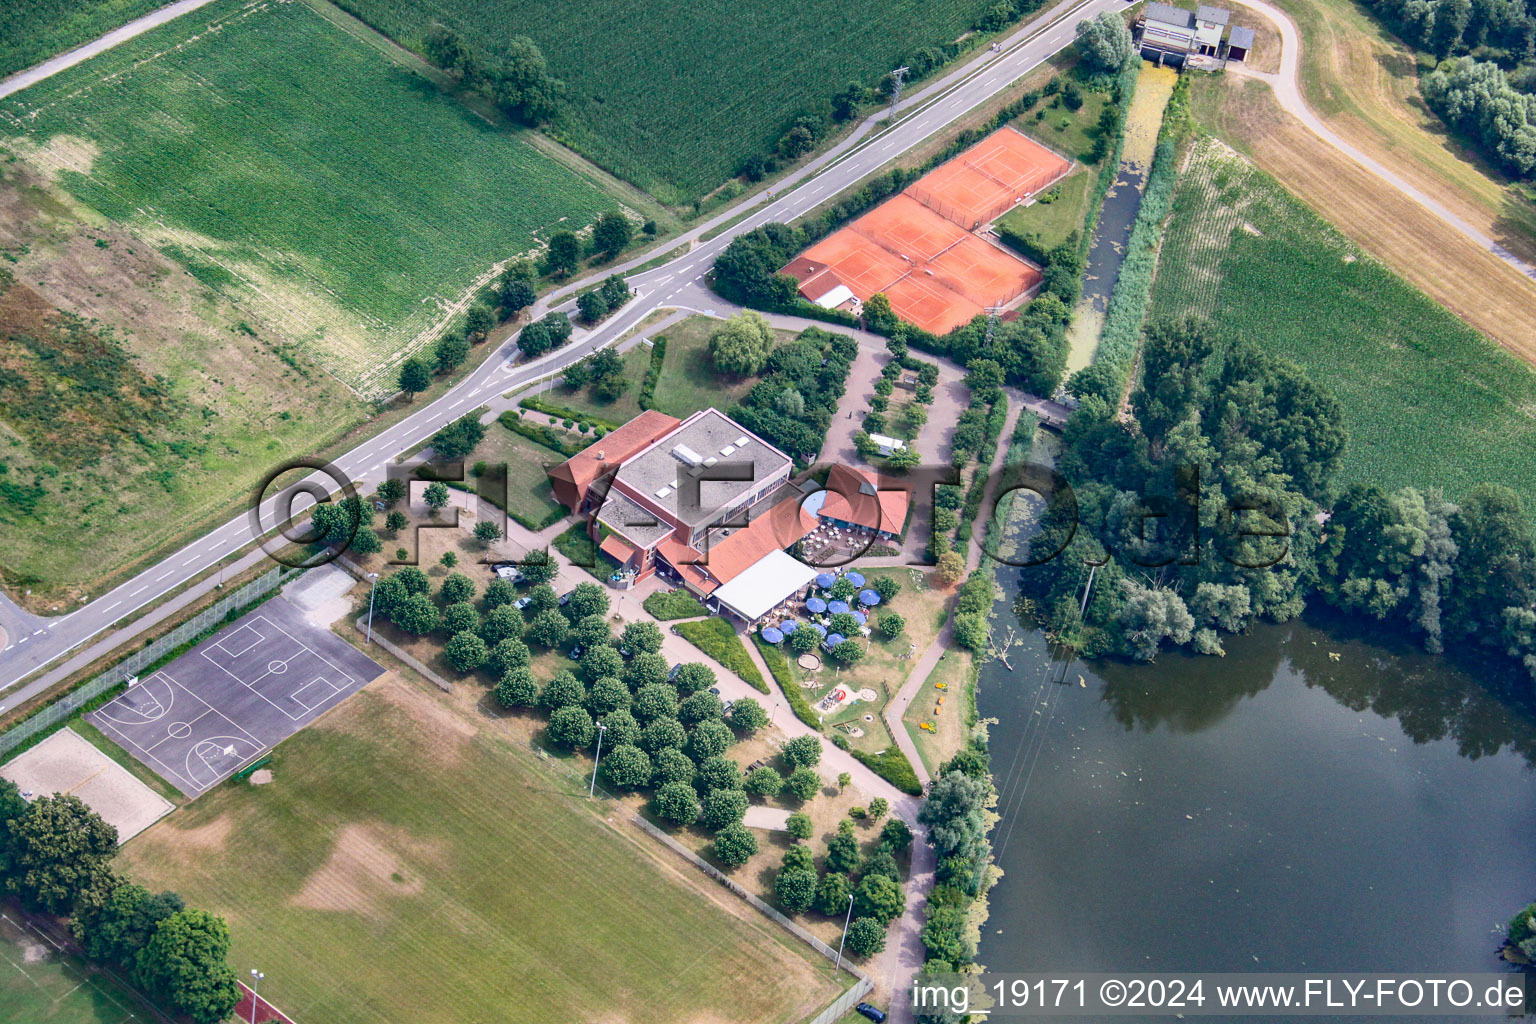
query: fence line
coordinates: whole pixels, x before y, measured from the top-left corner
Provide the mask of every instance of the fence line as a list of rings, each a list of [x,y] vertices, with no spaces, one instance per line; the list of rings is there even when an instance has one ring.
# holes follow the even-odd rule
[[[637,813],[632,820],[637,826],[714,879],[829,960],[837,962],[839,952],[762,900]],[[855,985],[843,993],[828,1007],[806,1024],[830,1024],[845,1013],[873,988],[873,983],[869,976],[843,956],[841,960],[843,968],[856,978]]]
[[[138,674],[143,668],[154,663],[176,648],[188,642],[247,607],[304,571],[300,568],[275,567],[255,580],[204,609],[155,641],[128,656],[118,663],[0,735],[0,754],[7,752],[39,733],[68,718],[83,705]]]
[[[452,692],[452,684],[409,653],[390,641],[379,632],[373,632],[371,642],[380,646],[445,692]],[[357,618],[354,624],[358,632],[367,635],[367,615]]]

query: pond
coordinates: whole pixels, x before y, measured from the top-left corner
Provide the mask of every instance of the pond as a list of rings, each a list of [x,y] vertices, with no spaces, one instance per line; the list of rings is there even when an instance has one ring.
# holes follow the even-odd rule
[[[994,834],[997,862],[1006,874],[993,896],[978,959],[992,971],[1498,971],[1502,925],[1536,895],[1535,717],[1517,696],[1434,657],[1351,633],[1347,626],[1266,625],[1228,642],[1226,658],[1163,655],[1153,666],[1051,662],[1043,638],[1034,633],[982,674],[978,696],[981,714],[998,719],[990,731],[1001,818]],[[998,634],[1014,620],[1002,600]]]

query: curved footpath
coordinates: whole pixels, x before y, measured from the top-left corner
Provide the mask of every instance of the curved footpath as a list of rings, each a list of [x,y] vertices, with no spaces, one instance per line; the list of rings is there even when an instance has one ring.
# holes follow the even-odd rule
[[[1532,280],[1536,280],[1536,267],[1526,262],[1424,191],[1411,184],[1382,163],[1348,142],[1325,124],[1306,103],[1299,84],[1300,34],[1295,22],[1282,10],[1263,0],[1233,0],[1238,4],[1261,14],[1277,26],[1282,42],[1281,69],[1278,74],[1257,71],[1240,64],[1228,64],[1227,72],[1268,83],[1281,107],[1293,116],[1316,136],[1430,212],[1465,237]]]

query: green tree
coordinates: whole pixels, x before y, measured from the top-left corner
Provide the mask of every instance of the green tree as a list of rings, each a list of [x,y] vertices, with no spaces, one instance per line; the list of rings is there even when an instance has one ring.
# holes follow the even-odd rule
[[[527,325],[518,336],[518,347],[530,357],[536,357],[559,348],[568,341],[573,329],[569,319],[564,313],[556,312],[547,314],[539,320]]]
[[[905,620],[901,615],[893,612],[887,612],[879,616],[877,623],[878,630],[885,639],[893,640],[902,635],[905,629]]]
[[[654,623],[646,621],[638,621],[628,624],[620,635],[620,647],[632,656],[641,653],[655,654],[661,650],[663,638],[659,627]]]
[[[847,948],[856,956],[867,959],[878,954],[884,950],[886,941],[886,928],[879,920],[869,917],[858,917],[849,926],[846,940]]]
[[[671,681],[681,696],[689,697],[698,692],[715,687],[717,680],[713,671],[707,666],[700,663],[685,663],[679,666],[676,674]]]
[[[889,604],[901,591],[901,583],[890,576],[879,576],[870,581],[870,588],[875,590],[880,597],[883,604]]]
[[[509,318],[516,315],[524,309],[534,304],[538,295],[532,284],[524,279],[504,280],[498,294],[498,308],[503,316]]]
[[[645,725],[642,731],[640,745],[655,757],[661,750],[670,748],[681,749],[687,740],[687,732],[675,718],[659,718]]]
[[[936,583],[942,587],[947,587],[959,582],[965,574],[965,558],[957,551],[947,551],[938,557],[933,575]]]
[[[971,857],[985,845],[986,824],[984,812],[990,789],[985,781],[954,771],[942,775],[930,785],[928,795],[918,813],[918,820],[928,827],[928,840],[942,858],[952,855]]]
[[[474,632],[466,630],[453,635],[444,647],[444,658],[453,668],[462,673],[472,672],[485,664],[489,656],[489,651],[484,641]]]
[[[449,503],[450,497],[447,486],[437,481],[428,484],[423,493],[423,500],[428,506],[434,516]]]
[[[818,764],[821,758],[822,745],[819,737],[808,735],[802,735],[786,740],[781,749],[781,754],[786,763],[793,768],[810,767]]]
[[[360,527],[353,536],[350,545],[350,550],[358,554],[367,555],[379,552],[382,548],[382,543],[379,537],[370,527]]]
[[[474,412],[462,416],[445,426],[434,434],[430,443],[434,452],[439,458],[450,461],[462,459],[475,449],[485,437],[485,427]]]
[[[566,706],[558,708],[551,713],[547,727],[548,736],[554,742],[573,749],[581,749],[591,746],[595,733],[595,726],[589,713],[581,706]]]
[[[797,630],[788,637],[788,645],[798,654],[808,653],[816,649],[820,642],[820,638],[815,630],[806,628]]]
[[[445,602],[450,604],[470,601],[474,598],[476,588],[474,583],[466,574],[452,573],[445,577],[439,589],[439,596]]]
[[[499,677],[515,669],[526,669],[531,662],[531,651],[521,639],[514,637],[507,637],[490,647],[490,654],[486,664],[489,671]],[[482,626],[482,639],[484,636],[484,626]]]
[[[632,295],[624,279],[618,275],[612,275],[603,282],[601,292],[610,310],[615,310],[627,302]]]
[[[626,744],[615,747],[603,757],[602,764],[603,773],[610,783],[620,789],[638,789],[649,784],[653,771],[650,757],[638,747]]]
[[[707,690],[701,690],[684,699],[679,705],[676,716],[686,725],[693,725],[708,720],[721,720],[723,713],[723,706],[719,697]]]
[[[920,937],[930,959],[939,959],[955,964],[967,962],[973,954],[964,938],[967,918],[966,911],[951,905],[942,905],[930,909],[921,932]]]
[[[410,358],[401,365],[397,380],[398,388],[411,399],[431,386],[432,376],[432,367],[422,358]]]
[[[609,608],[609,601],[603,586],[594,582],[584,582],[576,585],[569,593],[564,608],[564,614],[574,623],[589,616],[605,616]]]
[[[458,557],[456,553],[452,551],[447,551],[439,558],[439,563],[448,569],[452,569],[457,565]]]
[[[786,780],[786,789],[802,802],[812,799],[821,790],[821,779],[818,773],[813,768],[801,766],[794,769]]]
[[[652,759],[655,773],[653,781],[660,785],[675,782],[691,783],[696,774],[696,767],[693,761],[679,749],[672,747],[663,747],[655,753]]]
[[[564,642],[569,631],[567,620],[557,610],[549,610],[538,615],[529,623],[525,632],[525,640],[549,649],[557,648]]]
[[[605,736],[605,745],[619,746],[626,745],[637,745],[641,737],[641,730],[639,724],[625,707],[603,714],[602,721],[606,729]]]
[[[182,909],[163,920],[137,956],[134,974],[135,980],[153,996],[176,1011],[187,1014],[198,1024],[217,1024],[225,1019],[239,1001],[239,992],[233,970],[228,966],[229,934],[223,919],[198,909]]]
[[[538,699],[538,686],[531,672],[524,668],[518,668],[507,671],[495,689],[494,695],[498,703],[507,708],[532,707]]]
[[[713,847],[716,858],[729,867],[737,867],[745,863],[759,851],[758,842],[752,831],[737,821],[728,825],[717,832],[713,842]]]
[[[729,728],[722,721],[711,719],[700,723],[690,732],[687,749],[689,753],[697,762],[724,753],[733,741],[734,737]]]
[[[530,550],[518,567],[522,577],[530,583],[535,585],[550,582],[558,573],[559,565],[545,548]]]
[[[525,627],[525,622],[519,611],[509,603],[493,604],[479,626],[480,636],[490,645],[495,646],[507,640],[519,640],[523,634]],[[486,595],[488,604],[491,595],[489,588]]]
[[[470,344],[465,338],[452,335],[444,335],[438,339],[433,350],[434,368],[438,374],[447,374],[462,364],[469,354]]]
[[[452,636],[467,630],[478,630],[481,618],[471,602],[459,602],[447,606],[442,612],[441,625],[443,631]]]
[[[185,908],[181,896],[174,892],[153,893],[139,885],[124,883],[115,886],[102,906],[86,911],[83,901],[78,902],[70,928],[87,955],[94,959],[132,967],[139,952],[147,943],[161,922]]]
[[[593,242],[595,249],[603,255],[605,259],[613,259],[630,243],[633,231],[630,221],[620,212],[610,211],[599,215],[593,226]]]
[[[889,811],[889,803],[887,799],[883,797],[876,797],[869,802],[868,809],[868,814],[871,821],[878,821]]]
[[[813,825],[809,816],[801,812],[796,812],[789,815],[786,821],[786,829],[791,836],[798,840],[808,840],[813,833]]]
[[[673,688],[663,683],[651,683],[635,689],[635,695],[631,705],[631,711],[640,721],[648,723],[660,719],[675,720],[678,707],[676,692]]]
[[[612,676],[603,676],[596,679],[589,688],[586,701],[587,708],[595,717],[604,715],[622,708],[627,710],[631,700],[630,690],[617,678]]]
[[[390,616],[392,622],[402,630],[413,635],[424,636],[437,630],[440,620],[440,614],[437,607],[430,598],[423,594],[415,594],[392,610]]]
[[[780,871],[775,880],[775,897],[780,906],[792,914],[802,913],[810,908],[817,892],[818,876],[814,870],[799,868]]]
[[[605,676],[621,676],[626,667],[622,658],[615,649],[607,644],[599,643],[586,648],[580,658],[580,666],[584,675],[590,680]],[[582,632],[582,626],[579,624],[572,632],[574,642],[582,644],[583,640],[578,634]]]
[[[489,583],[483,596],[483,603],[488,611],[513,603],[517,598],[517,591],[515,585],[508,580],[496,578]]]
[[[703,801],[702,821],[706,828],[717,832],[729,825],[739,823],[742,819],[749,805],[748,797],[744,791],[737,789],[711,789]]]
[[[492,313],[483,306],[478,305],[471,307],[466,314],[465,331],[467,339],[473,343],[477,343],[484,340],[495,323]]]
[[[668,689],[676,695],[676,689],[666,683],[668,670],[665,658],[657,654],[646,654],[642,653],[634,657],[622,673],[622,677],[628,686],[637,691],[650,685],[668,685]]]
[[[480,542],[482,546],[487,548],[502,537],[501,529],[496,523],[488,519],[482,519],[476,523],[473,532],[474,537]]]
[[[657,790],[654,800],[656,814],[665,820],[682,825],[692,824],[698,817],[700,808],[697,796],[691,784],[684,782],[670,782],[663,785]]]
[[[899,818],[890,818],[882,828],[880,835],[882,843],[889,845],[899,852],[910,846],[914,836],[906,822]]]
[[[767,726],[768,716],[761,703],[754,698],[743,698],[734,702],[727,718],[729,726],[738,732],[750,735]]]
[[[696,785],[704,794],[717,789],[728,790],[743,789],[743,776],[739,763],[722,755],[713,755],[699,762]]]
[[[581,249],[580,241],[575,234],[569,231],[558,231],[551,236],[544,260],[544,272],[552,276],[564,277],[577,269],[580,261]]]
[[[712,333],[709,340],[709,347],[714,366],[720,372],[736,376],[754,375],[763,368],[773,347],[773,334],[765,318],[755,310],[747,309],[729,319]]]
[[[826,916],[842,916],[848,909],[848,898],[852,891],[847,877],[844,873],[829,871],[818,884],[814,900],[815,909]]]
[[[784,779],[775,769],[767,765],[762,765],[750,772],[745,779],[744,786],[749,794],[762,797],[770,797],[777,796],[784,786]]]
[[[569,671],[563,671],[554,675],[544,686],[540,695],[540,705],[545,708],[551,710],[569,706],[580,706],[586,701],[586,690],[582,683]]]
[[[885,925],[901,916],[905,909],[905,894],[900,884],[884,875],[871,875],[862,879],[855,891],[854,912],[856,916],[873,918]]]
[[[865,653],[864,647],[855,640],[846,639],[833,646],[828,652],[828,658],[841,666],[846,667],[854,664],[861,660]]]
[[[828,870],[846,874],[852,872],[858,865],[858,842],[851,833],[840,831],[828,840],[825,863]]]
[[[578,315],[586,324],[595,324],[608,314],[609,310],[606,302],[598,290],[592,290],[581,294],[577,300]]]

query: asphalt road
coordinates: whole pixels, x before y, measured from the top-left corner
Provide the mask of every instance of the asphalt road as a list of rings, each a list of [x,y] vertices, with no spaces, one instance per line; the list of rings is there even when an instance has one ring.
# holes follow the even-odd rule
[[[865,120],[850,136],[773,187],[646,254],[598,274],[627,273],[686,242],[692,248],[664,265],[626,277],[636,297],[615,315],[590,331],[578,328],[564,349],[518,364],[514,338],[453,389],[333,461],[347,480],[369,483],[383,479],[385,465],[401,453],[418,446],[449,421],[512,389],[548,377],[619,338],[658,309],[707,303],[710,296],[702,281],[717,255],[734,237],[771,221],[788,222],[869,175],[1003,89],[1074,41],[1076,24],[1101,12],[1124,10],[1126,0],[1085,0],[1049,10],[1007,37],[998,53],[987,52],[904,98],[891,125],[888,110]],[[18,688],[23,678],[108,629],[115,622],[166,595],[254,539],[249,517],[242,513],[128,581],[67,614],[50,618],[32,615],[0,595],[0,628],[7,636],[0,654],[0,710],[30,698],[48,685],[48,676]],[[591,281],[576,281],[544,297],[534,308],[535,315],[571,305],[567,297]],[[261,505],[261,522],[269,527],[274,521],[274,498]],[[312,476],[334,493],[340,484]],[[752,212],[736,223],[722,228],[745,209]],[[121,633],[125,641],[137,630],[130,626]],[[701,237],[717,229],[721,233],[705,242]]]

